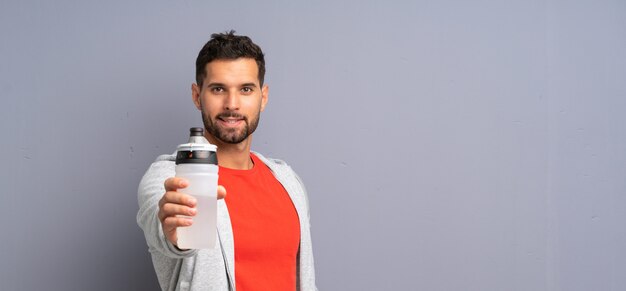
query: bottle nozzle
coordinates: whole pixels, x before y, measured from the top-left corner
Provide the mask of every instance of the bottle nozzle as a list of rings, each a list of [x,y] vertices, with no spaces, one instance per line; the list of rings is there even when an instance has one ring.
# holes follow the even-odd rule
[[[209,143],[207,139],[203,136],[204,129],[200,127],[192,127],[190,130],[190,134],[188,143],[179,145],[177,148],[176,164],[187,163],[200,163],[217,165],[216,146]]]
[[[203,133],[204,129],[200,127],[193,127],[191,128],[190,129],[190,136],[203,136]]]
[[[203,135],[204,129],[200,127],[194,127],[190,128],[190,135],[188,143],[193,144],[207,144],[209,143]]]

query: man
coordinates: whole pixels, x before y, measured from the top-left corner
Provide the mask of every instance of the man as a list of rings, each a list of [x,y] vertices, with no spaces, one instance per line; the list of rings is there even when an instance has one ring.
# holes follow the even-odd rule
[[[218,212],[217,227],[218,241],[216,249],[186,250],[177,248],[176,228],[192,225],[196,202],[193,197],[185,194],[186,180],[174,177],[175,155],[165,155],[158,157],[145,174],[138,188],[139,209],[137,220],[145,235],[162,290],[316,290],[310,232],[308,202],[305,189],[299,178],[287,164],[279,160],[265,158],[259,153],[251,152],[252,135],[257,127],[260,115],[268,101],[268,86],[264,84],[265,65],[262,50],[247,37],[234,35],[234,31],[221,34],[214,34],[201,50],[196,61],[196,83],[192,85],[192,100],[201,113],[205,129],[205,137],[216,146],[219,166]],[[191,219],[181,217],[190,215]]]

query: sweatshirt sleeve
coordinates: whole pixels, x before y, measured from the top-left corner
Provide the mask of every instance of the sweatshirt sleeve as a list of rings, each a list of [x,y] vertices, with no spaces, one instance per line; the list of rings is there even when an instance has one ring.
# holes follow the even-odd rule
[[[169,159],[170,155],[165,155],[159,157],[149,168],[143,177],[138,188],[138,196],[139,210],[137,214],[137,222],[143,231],[150,253],[157,252],[169,258],[184,258],[192,256],[196,254],[198,250],[180,250],[165,238],[158,215],[158,205],[159,201],[165,192],[164,183],[166,179],[175,175],[174,169],[175,165],[173,161]]]

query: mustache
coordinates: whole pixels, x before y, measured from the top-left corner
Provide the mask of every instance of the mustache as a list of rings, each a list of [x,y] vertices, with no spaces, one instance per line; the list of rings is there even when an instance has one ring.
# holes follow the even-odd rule
[[[217,119],[234,118],[246,120],[247,122],[247,118],[243,115],[239,113],[232,111],[227,111],[219,113],[216,117]]]

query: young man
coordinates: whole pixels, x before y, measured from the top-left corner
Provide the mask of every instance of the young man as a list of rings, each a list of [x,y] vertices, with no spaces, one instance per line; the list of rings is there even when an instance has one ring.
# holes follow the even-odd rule
[[[238,36],[233,31],[223,34],[214,34],[201,50],[196,61],[196,83],[191,86],[193,102],[202,114],[206,138],[218,148],[219,177],[217,230],[219,242],[214,250],[184,250],[177,247],[176,228],[191,225],[194,221],[177,215],[194,216],[196,202],[193,197],[185,194],[186,180],[174,177],[175,155],[161,155],[150,167],[139,185],[138,198],[140,207],[137,220],[145,235],[162,290],[316,290],[310,231],[308,203],[304,186],[292,169],[282,161],[267,158],[250,150],[252,137],[268,99],[268,86],[264,84],[265,65],[262,50],[246,36]]]

